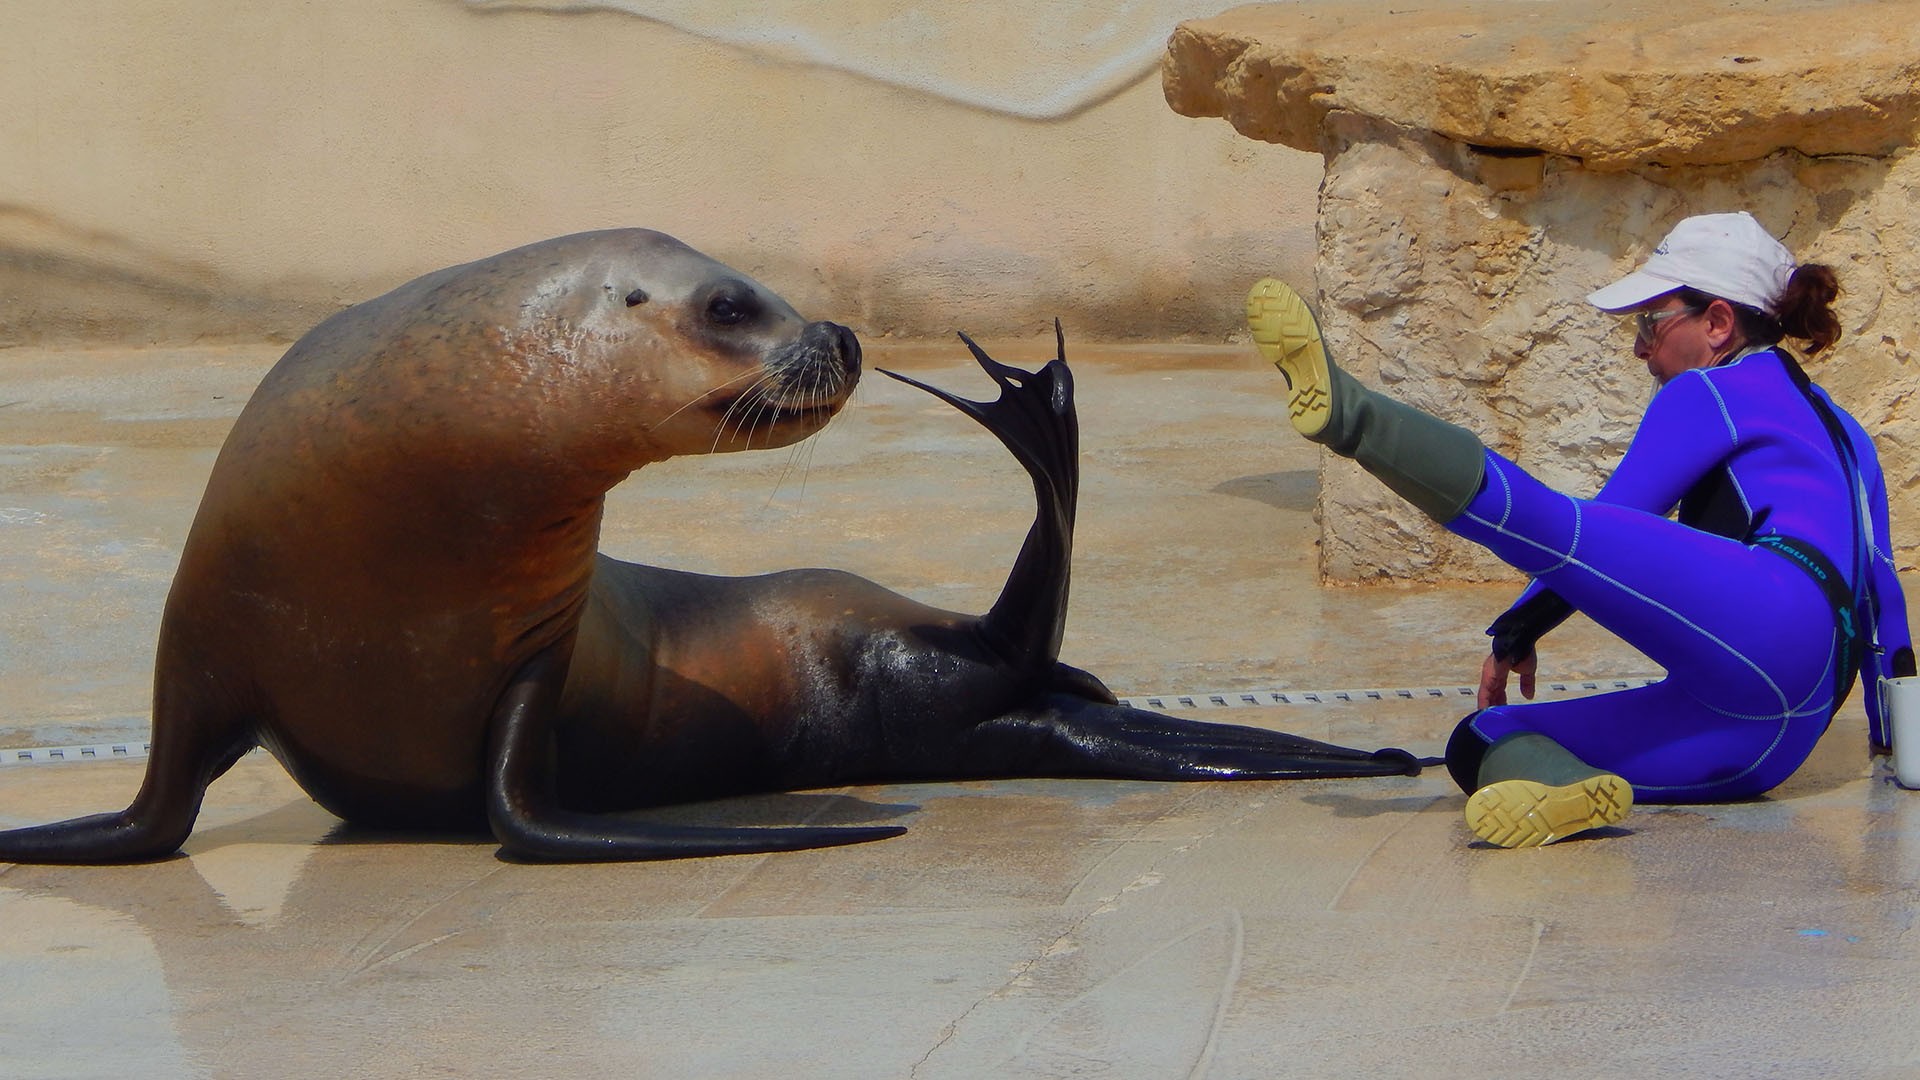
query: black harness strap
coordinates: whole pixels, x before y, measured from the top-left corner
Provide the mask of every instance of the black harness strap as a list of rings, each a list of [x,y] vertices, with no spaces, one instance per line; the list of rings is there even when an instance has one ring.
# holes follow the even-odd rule
[[[1851,551],[1853,570],[1850,582],[1825,555],[1799,539],[1771,534],[1754,540],[1801,565],[1819,583],[1835,610],[1836,691],[1828,722],[1851,690],[1863,657],[1861,633],[1873,633],[1877,618],[1874,595],[1865,580],[1868,568],[1864,549],[1872,543],[1870,534],[1864,535],[1865,519],[1861,496],[1860,468],[1856,451],[1841,422],[1794,356],[1777,346],[1772,349],[1828,433],[1846,481],[1852,515],[1854,536]],[[1863,629],[1858,623],[1863,614],[1869,625]]]
[[[1807,573],[1821,589],[1833,611],[1835,672],[1835,691],[1828,713],[1829,724],[1852,688],[1860,665],[1859,629],[1855,617],[1855,593],[1840,571],[1823,552],[1802,540],[1781,534],[1769,534],[1755,538],[1752,542],[1755,547],[1764,548],[1784,557]]]

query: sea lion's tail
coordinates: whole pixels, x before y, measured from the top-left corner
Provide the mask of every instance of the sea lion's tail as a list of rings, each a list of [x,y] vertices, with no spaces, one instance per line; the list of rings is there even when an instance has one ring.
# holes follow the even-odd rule
[[[1056,318],[1056,357],[1034,373],[995,361],[965,333],[958,334],[981,367],[1001,388],[1000,396],[990,403],[965,399],[891,371],[881,373],[929,392],[978,421],[1007,447],[1033,479],[1038,512],[1000,596],[981,622],[981,633],[1012,665],[1039,675],[1050,672],[1058,656],[1065,626],[1078,481],[1078,424],[1073,398],[1073,378],[1064,358],[1064,334]]]

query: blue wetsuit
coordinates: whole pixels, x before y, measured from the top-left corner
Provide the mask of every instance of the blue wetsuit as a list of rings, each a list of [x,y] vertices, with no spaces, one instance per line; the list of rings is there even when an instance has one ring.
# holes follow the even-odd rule
[[[1912,652],[1902,593],[1891,562],[1885,485],[1872,442],[1859,424],[1803,379],[1793,359],[1763,348],[1715,368],[1683,372],[1657,391],[1623,460],[1595,498],[1586,501],[1552,491],[1501,456],[1488,452],[1484,487],[1448,529],[1485,547],[1534,579],[1505,620],[1549,609],[1517,651],[1525,656],[1535,635],[1554,624],[1553,595],[1613,632],[1666,669],[1668,678],[1652,686],[1574,700],[1490,707],[1466,719],[1448,750],[1456,778],[1470,791],[1480,749],[1518,730],[1543,732],[1591,765],[1623,776],[1646,802],[1710,802],[1756,796],[1788,778],[1806,758],[1861,671],[1876,745],[1887,741],[1876,681],[1896,662],[1911,670]],[[1852,449],[1851,468],[1808,395],[1826,401]],[[1858,633],[1851,644],[1838,632],[1851,618]],[[1817,574],[1840,577],[1823,589]],[[1664,517],[1678,505],[1681,521]]]

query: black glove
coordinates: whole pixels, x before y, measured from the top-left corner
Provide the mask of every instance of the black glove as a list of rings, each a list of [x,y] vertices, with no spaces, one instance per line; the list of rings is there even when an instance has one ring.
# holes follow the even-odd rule
[[[1562,623],[1576,609],[1552,590],[1542,590],[1523,602],[1514,606],[1494,620],[1485,632],[1493,639],[1491,648],[1493,657],[1511,664],[1520,662],[1533,655],[1538,639]]]

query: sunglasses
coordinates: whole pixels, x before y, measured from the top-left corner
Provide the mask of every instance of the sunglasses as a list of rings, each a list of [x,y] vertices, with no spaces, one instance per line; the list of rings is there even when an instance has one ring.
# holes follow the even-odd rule
[[[1681,307],[1657,312],[1645,311],[1637,312],[1634,317],[1636,330],[1636,343],[1651,343],[1657,335],[1660,322],[1675,316],[1698,314],[1698,310],[1688,307]]]

